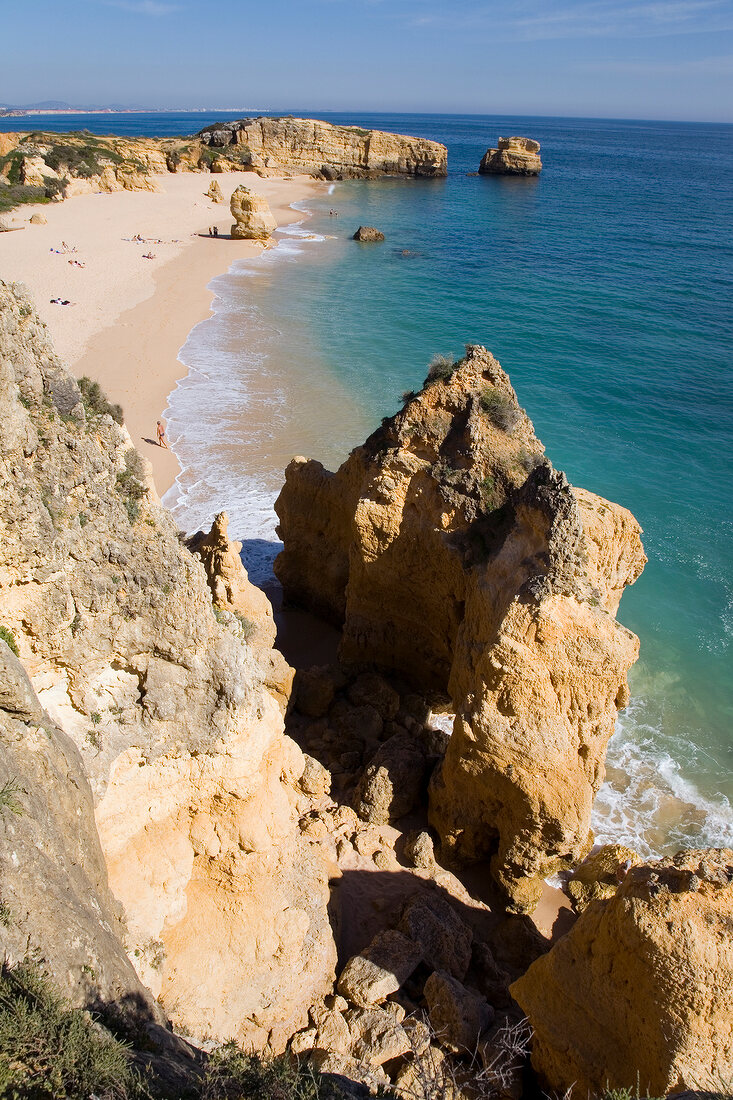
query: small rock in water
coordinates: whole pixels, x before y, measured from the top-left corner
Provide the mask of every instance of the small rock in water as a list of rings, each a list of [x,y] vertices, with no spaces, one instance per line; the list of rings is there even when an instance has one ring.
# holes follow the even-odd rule
[[[368,226],[360,226],[353,236],[354,240],[362,242],[377,242],[385,240],[385,235],[380,231],[374,227]]]

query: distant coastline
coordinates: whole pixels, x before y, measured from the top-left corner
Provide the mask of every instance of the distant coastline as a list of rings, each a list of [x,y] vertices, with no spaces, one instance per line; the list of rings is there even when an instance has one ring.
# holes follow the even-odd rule
[[[182,113],[191,114],[234,113],[244,116],[250,114],[260,114],[265,112],[265,108],[254,108],[228,107],[214,108],[210,107],[188,108],[184,113],[180,109],[172,108],[140,107],[106,107],[90,108],[66,106],[57,108],[37,107],[12,107],[0,108],[0,118],[61,115],[115,115],[138,114],[178,114]]]

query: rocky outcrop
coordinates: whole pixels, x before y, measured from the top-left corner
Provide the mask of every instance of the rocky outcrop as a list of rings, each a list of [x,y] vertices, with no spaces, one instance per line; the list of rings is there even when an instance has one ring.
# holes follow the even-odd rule
[[[479,174],[490,174],[532,176],[538,175],[543,167],[539,154],[540,150],[540,143],[531,139],[522,137],[499,138],[498,142],[498,148],[489,148],[482,159],[479,166]]]
[[[239,618],[241,627],[247,634],[247,641],[256,641],[268,648],[273,646],[276,633],[272,607],[264,593],[250,582],[241,558],[242,543],[228,539],[228,528],[229,520],[225,511],[215,517],[209,533],[199,532],[186,540],[189,549],[200,558],[203,563],[215,608],[232,612]]]
[[[123,427],[85,407],[79,388],[59,363],[30,302],[18,287],[0,284],[0,409],[4,426],[0,447],[0,600],[3,626],[14,636],[41,709],[21,686],[5,692],[11,743],[0,742],[0,775],[31,791],[17,796],[28,820],[2,812],[2,828],[11,829],[15,847],[2,862],[1,897],[18,916],[19,934],[40,947],[69,984],[77,980],[83,953],[89,953],[89,1000],[135,989],[135,979],[122,951],[119,930],[124,917],[129,960],[169,1014],[196,1036],[238,1037],[252,1046],[278,1048],[306,1020],[307,1007],[331,988],[335,951],[327,915],[327,866],[301,836],[297,822],[305,797],[298,783],[306,765],[301,751],[283,732],[283,697],[268,647],[245,632],[236,612],[214,609],[204,565],[181,544],[173,521],[146,489],[145,470]],[[215,526],[208,559],[229,600],[241,590],[224,532]],[[119,917],[106,891],[100,845],[111,892],[123,909]]]
[[[592,901],[606,899],[613,896],[630,867],[641,862],[640,857],[631,849],[622,845],[605,845],[588,857],[579,867],[575,868],[565,887],[566,891],[572,899],[576,909],[580,912],[587,908]]]
[[[466,861],[490,859],[494,876],[517,909],[531,909],[538,899],[541,881],[552,870],[573,865],[588,852],[591,804],[604,776],[604,755],[618,708],[627,702],[626,673],[639,651],[637,639],[613,618],[622,589],[637,578],[645,562],[636,521],[626,510],[572,486],[549,464],[505,373],[485,348],[472,347],[459,365],[443,358],[434,363],[424,389],[351,455],[335,475],[302,458],[292,460],[276,507],[284,548],[275,565],[287,597],[342,628],[341,660],[350,665],[398,672],[420,690],[449,694],[456,719],[443,764],[431,787],[431,818],[446,852]]]
[[[374,227],[368,226],[360,226],[354,234],[353,239],[360,242],[370,243],[373,242],[380,242],[385,240],[385,235],[380,231]]]
[[[726,1095],[733,1076],[733,943],[733,850],[683,851],[673,858],[631,868],[613,898],[593,903],[570,930],[511,987],[512,994],[529,1017],[534,1030],[532,1061],[537,1071],[551,1088],[578,1098],[626,1087],[638,1095],[660,1096],[699,1088]]]
[[[225,199],[218,180],[212,180],[206,193],[206,197],[208,197],[215,203],[223,203]]]
[[[231,235],[233,239],[249,239],[263,241],[269,241],[272,233],[277,227],[276,220],[272,215],[266,199],[243,185],[239,185],[234,191],[230,201],[230,209],[235,222],[231,228]]]
[[[289,117],[264,117],[243,119],[226,123],[217,123],[201,131],[198,137],[209,149],[221,150],[224,156],[231,156],[231,146],[246,151],[247,166],[262,174],[286,172],[305,173],[324,179],[373,178],[385,175],[404,175],[426,177],[445,176],[447,171],[447,151],[444,145],[429,140],[348,126],[339,126],[316,120]]]

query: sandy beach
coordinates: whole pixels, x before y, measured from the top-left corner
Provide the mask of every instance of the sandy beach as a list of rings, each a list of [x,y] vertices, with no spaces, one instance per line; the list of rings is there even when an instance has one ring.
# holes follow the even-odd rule
[[[236,260],[257,255],[262,247],[254,242],[208,237],[209,227],[216,226],[220,234],[230,233],[229,197],[241,182],[266,197],[279,226],[302,220],[304,214],[291,208],[291,203],[321,191],[325,185],[306,177],[260,179],[251,173],[184,173],[154,177],[160,190],[81,195],[57,204],[21,207],[3,220],[18,232],[0,234],[0,279],[26,283],[42,318],[48,325],[57,351],[78,377],[85,375],[99,381],[111,400],[124,406],[126,424],[135,445],[152,464],[155,484],[160,497],[173,483],[180,469],[174,453],[156,446],[155,425],[165,409],[168,395],[187,370],[176,357],[192,327],[209,315],[212,296],[207,284]],[[204,194],[213,178],[219,181],[226,202],[215,204]],[[47,225],[30,225],[29,218],[37,211],[46,215]],[[68,301],[69,305],[54,304],[53,299]]]

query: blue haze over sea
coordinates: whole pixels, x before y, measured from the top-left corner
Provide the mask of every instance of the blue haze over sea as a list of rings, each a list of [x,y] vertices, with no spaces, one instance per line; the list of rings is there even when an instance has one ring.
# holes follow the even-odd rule
[[[226,507],[256,579],[265,576],[275,548],[272,503],[290,455],[304,452],[334,467],[386,415],[396,411],[402,391],[419,387],[434,352],[461,353],[464,342],[485,344],[505,367],[551,458],[572,482],[627,506],[641,522],[649,562],[641,579],[622,598],[619,618],[641,638],[641,657],[630,676],[633,703],[621,716],[608,754],[608,776],[593,817],[599,839],[626,839],[646,854],[694,844],[733,844],[733,489],[733,126],[711,124],[509,117],[337,114],[300,110],[294,114],[429,137],[449,146],[449,177],[433,181],[380,180],[340,183],[302,206],[314,215],[281,235],[281,246],[213,281],[216,314],[195,328],[180,356],[192,371],[171,396],[168,430],[186,469],[168,498],[180,524],[192,530]],[[192,132],[219,116],[211,115],[112,115],[2,120],[0,129],[45,128],[156,135]],[[471,177],[486,147],[515,132],[541,141],[544,172],[535,180]],[[384,245],[360,246],[348,239],[359,224],[375,224],[388,236]]]

